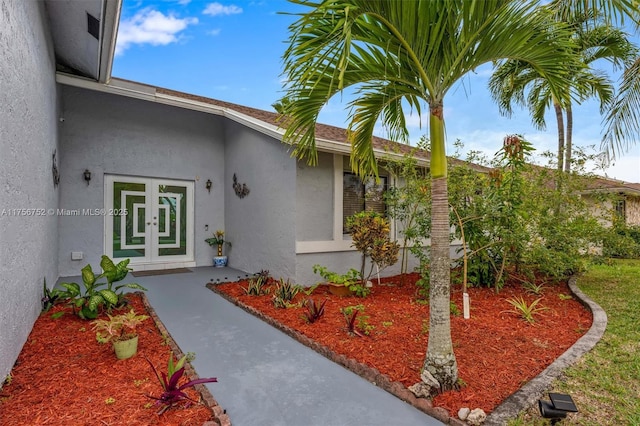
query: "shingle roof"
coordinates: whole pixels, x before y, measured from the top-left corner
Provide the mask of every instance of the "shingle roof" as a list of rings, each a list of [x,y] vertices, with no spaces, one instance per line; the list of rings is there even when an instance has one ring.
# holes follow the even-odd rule
[[[196,101],[232,110],[271,125],[282,127],[283,124],[278,113],[205,97],[172,90],[164,88],[155,87],[155,92],[176,97]],[[423,150],[415,150],[415,147],[376,136],[373,136],[372,140],[374,148],[387,152],[397,153],[401,155],[409,153],[413,151],[415,157],[428,161],[430,160],[430,153]],[[320,139],[324,139],[350,146],[347,129],[320,123],[316,123],[316,137]],[[475,169],[482,172],[488,172],[489,168],[459,160],[450,158],[450,162],[462,164],[468,164]]]

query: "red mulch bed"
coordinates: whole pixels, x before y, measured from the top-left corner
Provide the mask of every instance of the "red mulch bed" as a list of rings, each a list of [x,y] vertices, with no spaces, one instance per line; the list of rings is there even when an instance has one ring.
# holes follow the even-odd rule
[[[83,320],[72,314],[68,308],[58,305],[38,318],[11,373],[11,381],[0,390],[0,426],[45,425],[167,425],[201,426],[206,421],[215,419],[211,409],[201,403],[193,404],[187,408],[171,408],[161,415],[157,414],[159,407],[154,405],[155,401],[144,395],[160,396],[161,387],[144,356],[148,357],[159,371],[165,371],[171,348],[151,317],[138,327],[139,340],[138,354],[128,359],[118,361],[110,344],[102,345],[97,342],[90,322]],[[139,314],[150,314],[139,295],[129,295],[130,305]],[[200,394],[192,388],[187,391],[190,398],[200,401]],[[52,319],[50,315],[61,310],[69,311],[57,319]]]
[[[540,296],[529,294],[516,282],[508,282],[498,294],[492,289],[470,287],[471,319],[465,320],[460,313],[451,317],[453,343],[463,387],[458,391],[449,391],[434,397],[433,405],[447,410],[451,416],[455,416],[460,407],[480,408],[489,413],[506,398],[542,371],[582,336],[591,326],[592,314],[576,300],[563,297],[571,293],[566,283],[547,284],[540,304],[547,309],[540,315],[536,315],[534,325],[527,323],[514,313],[507,312],[513,308],[505,299],[522,296],[530,303]],[[384,278],[382,285],[374,285],[372,293],[366,298],[333,296],[323,287],[318,287],[310,297],[319,302],[326,299],[325,314],[317,323],[309,324],[302,318],[303,308],[275,309],[272,302],[273,288],[268,296],[247,296],[243,289],[247,287],[246,281],[216,285],[216,290],[253,308],[276,321],[297,331],[334,352],[363,363],[407,387],[419,381],[420,372],[427,347],[429,306],[417,301],[415,284],[418,274],[409,274],[402,285],[399,277]],[[340,308],[360,304],[364,306],[363,315],[373,328],[368,336],[358,337],[348,333]],[[453,288],[452,299],[462,313],[462,288]],[[299,302],[308,296],[299,294],[294,301]]]

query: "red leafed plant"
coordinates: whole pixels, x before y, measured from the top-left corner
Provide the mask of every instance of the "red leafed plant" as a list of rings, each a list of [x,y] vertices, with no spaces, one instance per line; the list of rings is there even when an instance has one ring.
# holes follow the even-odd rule
[[[183,390],[196,385],[204,383],[217,382],[217,378],[202,378],[189,381],[181,385],[179,383],[184,374],[185,370],[184,364],[187,358],[186,354],[174,365],[173,354],[169,354],[167,373],[163,372],[159,373],[151,361],[145,357],[152,368],[162,387],[163,391],[159,397],[155,397],[151,395],[147,395],[147,397],[157,400],[156,405],[162,405],[157,414],[161,414],[168,409],[175,406],[180,402],[186,400],[187,402],[186,406],[190,406],[190,402],[197,402],[188,397]]]

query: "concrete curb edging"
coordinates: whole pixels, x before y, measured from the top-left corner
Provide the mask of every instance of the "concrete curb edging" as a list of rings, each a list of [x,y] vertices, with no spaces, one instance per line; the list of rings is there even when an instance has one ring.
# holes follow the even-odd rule
[[[570,289],[576,298],[592,312],[593,320],[589,330],[565,352],[543,371],[506,399],[488,415],[485,424],[501,426],[506,424],[508,420],[515,418],[522,411],[534,405],[536,401],[542,397],[545,390],[549,388],[552,381],[560,376],[564,370],[577,362],[583,355],[591,350],[601,340],[607,325],[607,315],[601,307],[583,293],[576,285],[577,278],[574,276],[569,279],[568,284]]]
[[[214,283],[208,283],[206,287],[226,300],[281,331],[292,338],[323,356],[356,374],[378,387],[388,392],[426,414],[446,424],[458,426],[466,424],[457,419],[450,417],[446,409],[439,407],[433,407],[431,400],[424,398],[418,398],[400,382],[391,381],[389,377],[376,369],[340,354],[336,353],[327,347],[316,342],[293,329],[284,325],[259,311],[224,293],[219,291]]]
[[[203,384],[198,384],[193,387],[201,396],[203,404],[210,409],[213,419],[204,423],[203,426],[231,426],[231,422],[225,410],[220,406],[206,386]],[[164,325],[161,321],[155,310],[151,305],[143,292],[134,292],[141,296],[143,303],[160,332],[165,338],[168,345],[177,359],[180,359],[184,354]],[[189,362],[185,362],[185,373],[194,380],[199,378],[195,370]]]

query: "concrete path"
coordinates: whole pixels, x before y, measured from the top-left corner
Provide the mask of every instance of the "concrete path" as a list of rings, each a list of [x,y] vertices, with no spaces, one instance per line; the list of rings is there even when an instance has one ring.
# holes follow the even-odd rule
[[[171,335],[184,353],[195,352],[196,358],[192,364],[200,377],[217,377],[219,382],[207,385],[216,400],[225,409],[234,426],[370,426],[439,425],[443,424],[344,368],[332,362],[286,335],[235,306],[205,287],[206,282],[234,281],[246,274],[231,268],[196,268],[190,273],[144,277],[128,276],[125,282],[136,282],[148,288],[147,297]]]

